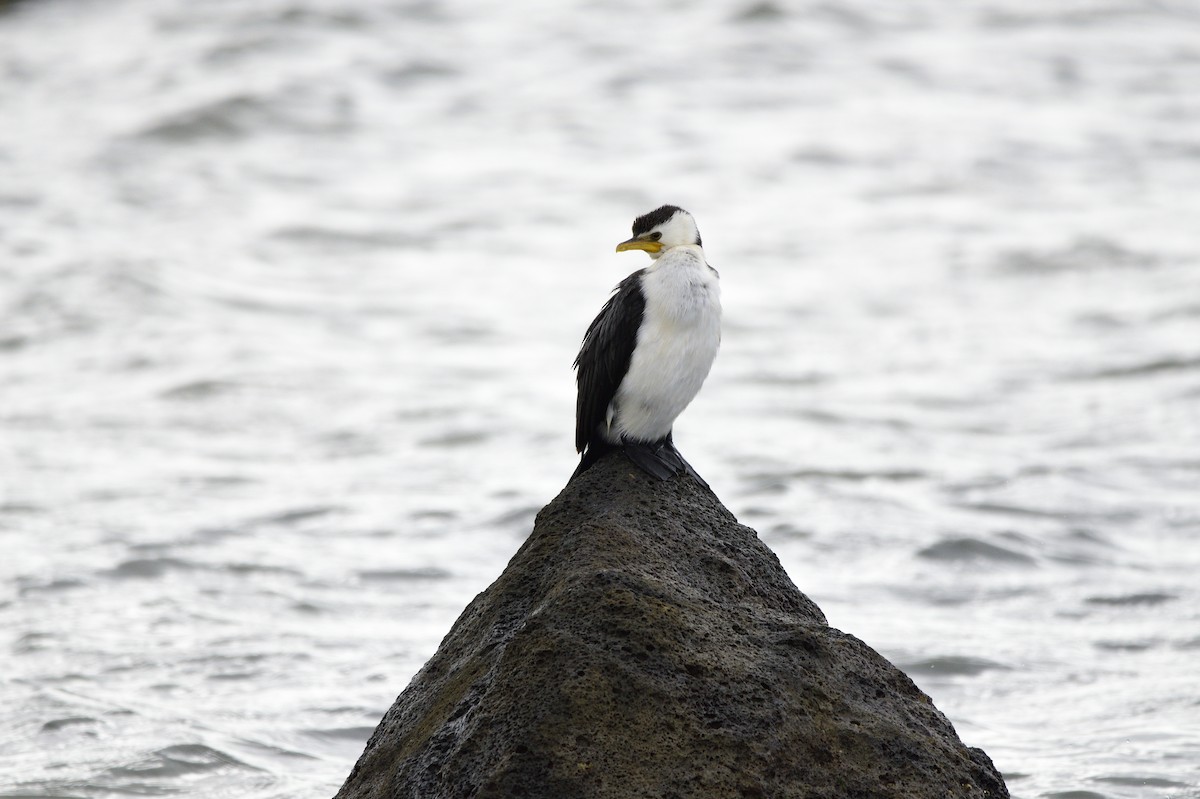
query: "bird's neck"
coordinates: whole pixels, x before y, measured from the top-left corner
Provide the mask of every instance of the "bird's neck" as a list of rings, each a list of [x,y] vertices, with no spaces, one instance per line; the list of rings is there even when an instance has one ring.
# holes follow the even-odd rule
[[[706,262],[703,250],[700,245],[688,244],[684,245],[676,245],[663,250],[658,253],[652,253],[651,256],[656,263],[663,259],[671,260],[672,255],[677,256],[687,253],[691,253],[699,257],[702,263]]]

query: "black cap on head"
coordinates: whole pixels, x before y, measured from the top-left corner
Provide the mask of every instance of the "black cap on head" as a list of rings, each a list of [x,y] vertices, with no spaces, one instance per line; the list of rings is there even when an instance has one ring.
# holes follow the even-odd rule
[[[635,219],[632,225],[632,233],[635,238],[647,232],[656,226],[665,223],[677,212],[683,210],[677,206],[671,205],[664,205]]]

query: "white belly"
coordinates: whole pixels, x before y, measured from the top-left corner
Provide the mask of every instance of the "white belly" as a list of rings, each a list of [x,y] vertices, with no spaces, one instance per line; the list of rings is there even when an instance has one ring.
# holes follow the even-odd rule
[[[623,438],[639,441],[657,441],[669,434],[676,418],[696,396],[709,372],[720,345],[720,314],[719,282],[697,247],[678,247],[664,255],[643,275],[642,284],[645,306],[637,343],[628,370],[617,391],[611,410],[612,418],[608,436],[610,442],[617,443]]]

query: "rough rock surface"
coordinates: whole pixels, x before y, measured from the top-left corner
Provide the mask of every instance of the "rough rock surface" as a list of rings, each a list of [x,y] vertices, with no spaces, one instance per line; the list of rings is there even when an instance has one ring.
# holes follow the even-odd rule
[[[434,655],[385,714],[337,799],[427,799],[483,797],[542,799],[710,797],[814,798],[887,797],[1008,797],[1004,783],[983,751],[964,746],[947,720],[905,675],[856,638],[828,627],[821,610],[795,587],[772,552],[707,490],[685,475],[657,483],[618,454],[607,457],[565,488],[538,516],[534,531],[495,583],[469,604]]]

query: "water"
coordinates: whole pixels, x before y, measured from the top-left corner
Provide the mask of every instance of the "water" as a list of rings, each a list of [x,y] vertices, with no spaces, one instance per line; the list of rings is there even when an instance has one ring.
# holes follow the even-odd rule
[[[584,329],[612,286],[645,258],[611,253],[633,217],[667,201],[692,209],[724,283],[725,343],[707,386],[675,428],[681,448],[740,519],[756,528],[836,626],[860,637],[911,673],[971,744],[987,749],[1019,797],[1200,797],[1200,281],[1200,7],[1181,0],[995,0],[975,4],[774,2],[529,4],[273,0],[234,2],[40,0],[0,9],[0,702],[0,795],[15,796],[323,797],[337,789],[376,722],[472,596],[493,580],[573,468],[573,355]]]

